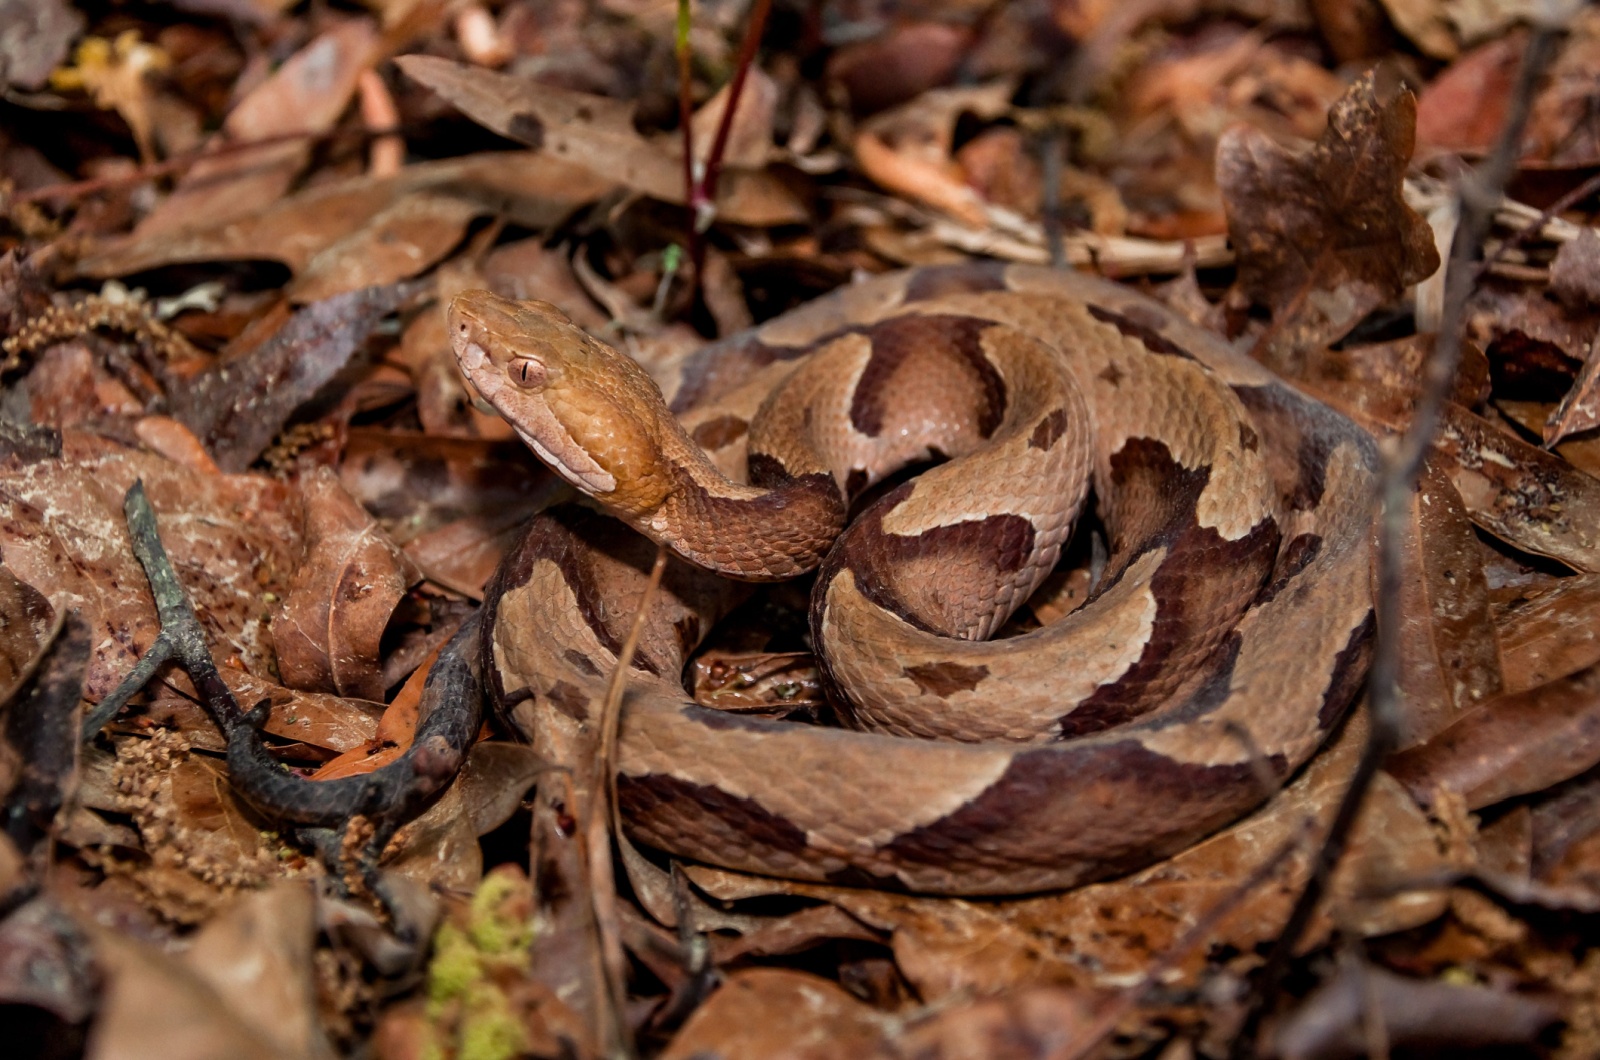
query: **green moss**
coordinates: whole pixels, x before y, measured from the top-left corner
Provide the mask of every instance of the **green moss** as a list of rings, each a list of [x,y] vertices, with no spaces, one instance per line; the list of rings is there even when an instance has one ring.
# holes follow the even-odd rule
[[[451,1054],[458,1060],[508,1060],[524,1050],[527,1033],[500,984],[527,971],[532,930],[529,915],[532,900],[527,881],[516,872],[493,872],[482,880],[468,907],[465,928],[447,920],[435,932],[433,954],[428,967],[428,1003],[426,1009],[432,1035],[429,1060]],[[455,1049],[444,1047],[453,1040]]]
[[[525,1028],[513,1012],[504,994],[491,983],[484,982],[470,992],[464,1009],[459,1035],[458,1060],[509,1060],[522,1052],[526,1043]]]
[[[428,990],[430,1006],[437,1006],[451,999],[463,996],[483,978],[482,960],[466,935],[452,924],[444,923],[437,930],[434,940],[434,954],[428,967]]]
[[[524,913],[529,884],[520,874],[491,872],[481,882],[471,901],[468,929],[474,945],[485,955],[515,955],[525,952],[532,939],[532,926]]]

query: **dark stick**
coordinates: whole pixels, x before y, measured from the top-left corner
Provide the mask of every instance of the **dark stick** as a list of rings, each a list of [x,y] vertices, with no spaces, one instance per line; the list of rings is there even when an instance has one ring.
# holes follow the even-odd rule
[[[1429,361],[1415,414],[1394,455],[1385,462],[1378,487],[1381,510],[1378,527],[1377,634],[1368,686],[1369,739],[1314,862],[1310,876],[1256,982],[1257,998],[1232,1046],[1233,1057],[1251,1055],[1262,1016],[1273,1006],[1298,945],[1347,846],[1351,830],[1379,770],[1398,741],[1399,724],[1400,543],[1406,523],[1408,503],[1435,432],[1459,362],[1465,307],[1477,275],[1472,262],[1492,224],[1494,211],[1513,168],[1537,81],[1554,55],[1565,25],[1541,21],[1530,39],[1513,92],[1506,124],[1493,152],[1480,167],[1458,181],[1460,216],[1449,256],[1444,313]]]
[[[133,550],[150,584],[161,630],[156,640],[120,685],[85,717],[81,736],[85,740],[92,739],[149,680],[165,661],[177,657],[188,672],[204,703],[222,713],[214,718],[225,737],[245,716],[215,668],[196,615],[160,539],[155,516],[140,480],[136,480],[125,495],[124,511]]]
[[[427,679],[413,744],[399,759],[364,775],[319,782],[295,775],[269,754],[258,731],[267,718],[270,700],[244,712],[217,670],[194,610],[161,543],[156,517],[139,480],[126,493],[124,507],[133,549],[151,585],[161,629],[156,642],[117,689],[84,722],[82,737],[90,740],[167,659],[175,659],[190,676],[203,705],[226,740],[230,784],[240,796],[267,816],[299,826],[299,836],[323,854],[336,880],[341,880],[342,836],[354,818],[367,818],[375,831],[361,853],[358,866],[373,891],[384,897],[377,874],[377,858],[399,827],[420,812],[455,777],[477,733],[481,718],[482,692],[476,667],[479,620],[470,617],[441,651]]]

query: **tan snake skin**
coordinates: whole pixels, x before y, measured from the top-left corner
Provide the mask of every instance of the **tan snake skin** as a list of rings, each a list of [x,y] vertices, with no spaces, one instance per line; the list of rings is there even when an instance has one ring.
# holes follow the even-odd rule
[[[1285,778],[1317,749],[1363,680],[1371,629],[1369,522],[1376,449],[1361,430],[1150,299],[1097,279],[1039,268],[978,263],[879,276],[698,352],[676,366],[668,405],[643,371],[545,306],[468,291],[450,305],[450,329],[464,374],[549,465],[612,514],[696,565],[749,581],[788,578],[819,567],[810,623],[844,729],[733,716],[693,706],[679,681],[686,654],[732,600],[726,584],[675,562],[651,611],[621,719],[617,792],[624,822],[634,839],[676,854],[764,874],[951,894],[1013,894],[1067,886],[1134,869],[1176,852],[1264,801],[1263,773]],[[486,601],[485,658],[502,710],[556,762],[583,746],[638,600],[652,549],[601,516],[568,507],[539,517],[496,575]],[[1090,483],[1111,549],[1089,603],[1033,632],[987,641],[1054,566]],[[933,456],[950,460],[884,493],[844,528],[848,503],[907,464]]]

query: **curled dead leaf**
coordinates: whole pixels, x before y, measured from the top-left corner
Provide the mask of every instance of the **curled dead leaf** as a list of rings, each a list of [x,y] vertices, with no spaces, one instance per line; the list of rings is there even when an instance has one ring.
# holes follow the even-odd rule
[[[1260,352],[1269,365],[1288,375],[1298,375],[1305,351],[1339,339],[1370,311],[1436,271],[1441,261],[1429,225],[1405,203],[1402,188],[1414,141],[1415,99],[1392,71],[1382,68],[1357,79],[1329,112],[1327,133],[1305,154],[1292,154],[1255,128],[1242,125],[1229,129],[1217,144],[1216,175],[1227,206],[1229,235],[1238,255],[1237,291],[1244,299],[1271,307],[1274,320]]]
[[[304,554],[286,595],[272,622],[272,635],[284,680],[294,687],[376,700],[385,698],[379,650],[382,636],[397,602],[420,576],[406,556],[346,491],[331,468],[321,468],[301,480],[301,491],[305,507]]]

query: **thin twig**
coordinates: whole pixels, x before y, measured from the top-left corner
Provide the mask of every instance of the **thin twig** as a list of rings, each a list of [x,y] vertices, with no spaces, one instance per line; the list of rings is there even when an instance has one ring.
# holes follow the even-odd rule
[[[1508,252],[1542,231],[1547,224],[1558,215],[1600,189],[1600,174],[1598,172],[1542,210],[1536,218],[1526,224],[1496,246],[1477,267],[1478,278],[1499,263]]]
[[[658,545],[655,561],[609,681],[601,710],[597,774],[582,816],[590,880],[591,912],[599,942],[605,1017],[609,1023],[610,1036],[604,1033],[608,1028],[599,1028],[598,1039],[612,1038],[621,1055],[631,1058],[637,1054],[624,1017],[625,989],[625,966],[615,905],[615,878],[612,870],[610,834],[622,834],[615,788],[617,739],[620,726],[621,705],[627,682],[627,675],[667,561],[667,548]]]
[[[199,146],[173,155],[161,162],[141,165],[130,172],[119,172],[79,181],[53,184],[14,194],[14,201],[24,203],[52,200],[72,201],[98,192],[141,183],[180,173],[201,160],[220,160],[260,148],[298,142],[331,142],[354,135],[369,139],[401,135],[405,131],[403,125],[353,132],[345,128],[327,133],[293,132],[217,145],[215,138]]]
[[[696,214],[694,222],[703,232],[714,218],[716,187],[733,120],[771,8],[771,0],[756,0],[752,6],[730,86],[728,99],[721,116],[696,192],[690,203]]]
[[[1492,154],[1479,167],[1458,180],[1459,222],[1448,259],[1444,309],[1412,422],[1383,467],[1378,484],[1380,508],[1377,552],[1376,637],[1368,686],[1369,735],[1367,743],[1313,864],[1310,876],[1256,982],[1257,1000],[1232,1048],[1235,1058],[1251,1054],[1262,1015],[1272,1007],[1296,949],[1348,844],[1350,833],[1379,770],[1397,742],[1400,725],[1399,676],[1402,572],[1400,559],[1409,503],[1458,367],[1466,303],[1477,275],[1472,265],[1492,222],[1503,189],[1512,172],[1538,80],[1554,54],[1566,24],[1549,17],[1539,22],[1529,41],[1510,101],[1506,124]]]

